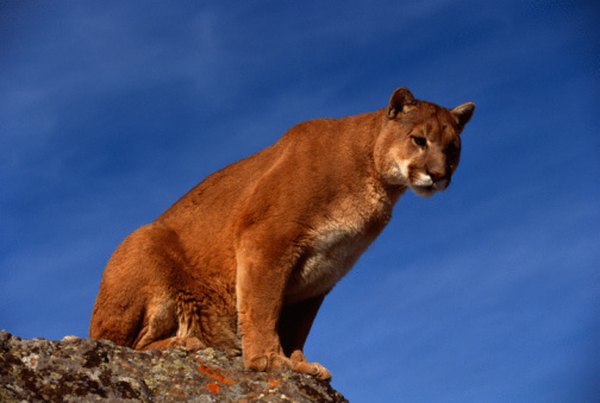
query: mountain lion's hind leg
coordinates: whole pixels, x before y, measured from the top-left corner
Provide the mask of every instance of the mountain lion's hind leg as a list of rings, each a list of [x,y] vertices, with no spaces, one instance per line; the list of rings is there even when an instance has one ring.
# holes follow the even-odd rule
[[[200,327],[200,309],[198,301],[188,293],[178,292],[175,298],[165,296],[154,298],[147,308],[147,317],[134,346],[137,350],[166,349],[177,348],[190,351],[206,348],[206,344],[202,340],[202,335]]]
[[[146,349],[150,346],[167,346],[166,339],[199,335],[197,320],[199,310],[196,302],[189,298],[182,298],[176,285],[182,282],[182,269],[186,263],[184,255],[180,247],[177,234],[166,228],[152,224],[140,228],[126,238],[112,256],[104,272],[98,296],[95,304],[90,326],[90,337],[111,340],[117,344],[139,349]]]
[[[196,337],[192,336],[188,337],[173,337],[153,342],[146,346],[140,350],[146,350],[157,349],[162,350],[174,348],[189,351],[195,351],[206,348],[206,345],[202,342]]]

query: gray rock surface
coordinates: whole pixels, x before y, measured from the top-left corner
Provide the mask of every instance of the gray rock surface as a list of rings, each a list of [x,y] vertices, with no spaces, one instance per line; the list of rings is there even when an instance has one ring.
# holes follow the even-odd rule
[[[346,402],[345,398],[326,383],[307,376],[287,371],[275,373],[261,373],[244,370],[240,357],[229,358],[221,351],[209,348],[194,353],[177,350],[137,352],[105,341],[67,337],[61,341],[51,341],[43,339],[24,340],[0,330],[0,402],[28,402],[49,401],[54,402],[113,401],[174,402],[278,402],[282,401],[303,402]]]

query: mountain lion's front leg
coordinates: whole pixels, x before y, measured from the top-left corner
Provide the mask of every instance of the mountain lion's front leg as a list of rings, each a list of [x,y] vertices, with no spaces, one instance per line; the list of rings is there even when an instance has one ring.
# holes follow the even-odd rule
[[[259,371],[267,371],[292,368],[292,362],[284,355],[277,330],[277,326],[282,306],[284,290],[291,267],[291,262],[285,262],[284,254],[271,250],[257,248],[258,243],[256,237],[248,236],[251,240],[241,242],[237,255],[237,267],[236,286],[237,306],[239,326],[242,338],[242,347],[244,363],[247,368]],[[273,244],[272,240],[261,245]]]
[[[241,333],[244,365],[248,368],[259,371],[268,371],[288,369],[312,375],[320,379],[327,379],[331,377],[329,371],[319,364],[307,362],[300,350],[292,351],[290,358],[287,357],[281,344],[278,327],[282,313],[284,293],[291,270],[295,262],[294,257],[299,255],[292,250],[286,251],[285,246],[293,243],[277,242],[272,239],[264,243],[259,243],[259,236],[247,237],[248,242],[241,242],[237,255],[237,270],[236,287],[239,328]],[[295,318],[303,322],[300,327],[292,327],[297,334],[286,341],[286,348],[299,348],[303,343],[322,299],[318,298],[309,305],[311,309]],[[256,245],[270,245],[262,249]],[[287,332],[286,337],[293,336]]]
[[[326,294],[322,294],[305,300],[289,304],[283,307],[279,322],[279,333],[285,354],[290,357],[294,371],[310,374],[320,379],[326,380],[331,378],[331,373],[319,363],[309,363],[303,353],[303,348],[313,322],[320,306]]]
[[[317,313],[323,301],[325,294],[321,295],[285,305],[282,309],[278,326],[279,326],[278,332],[280,337],[282,346],[285,354],[290,357],[295,350],[303,350],[304,345]]]

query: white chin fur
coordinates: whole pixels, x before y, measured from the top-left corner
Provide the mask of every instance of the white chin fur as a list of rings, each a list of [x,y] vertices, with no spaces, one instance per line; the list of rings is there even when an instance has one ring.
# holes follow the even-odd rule
[[[436,192],[436,189],[432,187],[428,187],[416,186],[412,185],[411,188],[418,196],[426,198],[433,196]]]
[[[429,187],[433,185],[434,184],[432,179],[428,174],[422,173],[418,173],[418,174],[417,178],[412,182],[413,186],[424,187]]]

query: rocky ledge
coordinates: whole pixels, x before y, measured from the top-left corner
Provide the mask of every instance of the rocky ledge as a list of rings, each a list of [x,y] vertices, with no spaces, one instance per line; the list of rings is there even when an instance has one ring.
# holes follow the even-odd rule
[[[57,402],[106,400],[111,401],[174,402],[279,402],[283,401],[304,402],[346,402],[345,398],[333,389],[327,382],[319,381],[309,376],[291,372],[261,373],[244,370],[240,357],[230,358],[221,351],[209,348],[195,352],[187,352],[178,350],[137,352],[105,341],[67,337],[61,341],[51,341],[43,339],[24,340],[0,330],[0,402],[45,401]]]

